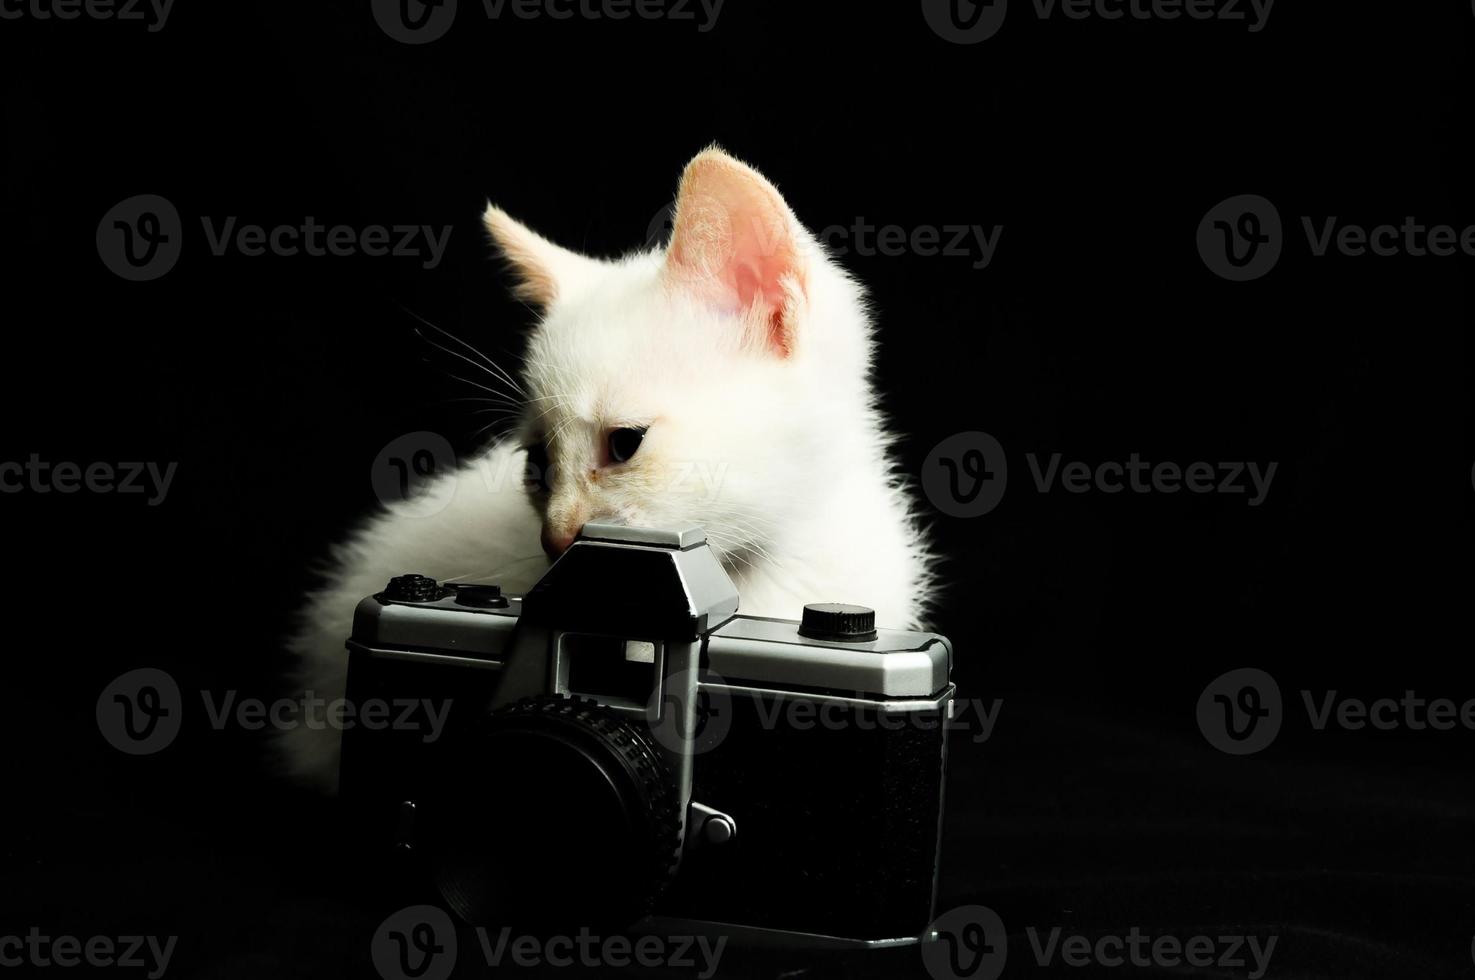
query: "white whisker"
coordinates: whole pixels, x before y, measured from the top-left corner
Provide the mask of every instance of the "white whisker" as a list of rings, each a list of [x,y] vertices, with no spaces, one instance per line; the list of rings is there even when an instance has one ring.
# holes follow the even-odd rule
[[[416,334],[427,342],[448,354],[461,358],[476,367],[502,380],[519,394],[526,394],[519,383],[489,356],[465,341],[431,322],[408,308],[402,307],[407,312],[422,323],[458,344],[485,362],[485,366],[477,364],[469,358],[431,340],[416,328]]]

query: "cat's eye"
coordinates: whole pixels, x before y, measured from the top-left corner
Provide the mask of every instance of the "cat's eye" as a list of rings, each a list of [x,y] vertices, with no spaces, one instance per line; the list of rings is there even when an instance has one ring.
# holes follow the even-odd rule
[[[524,478],[526,484],[540,492],[550,492],[550,478],[549,459],[545,443],[540,441],[526,447],[526,460]]]
[[[633,457],[639,449],[646,434],[647,428],[619,428],[611,431],[608,437],[608,450],[611,461],[617,463],[624,463]]]

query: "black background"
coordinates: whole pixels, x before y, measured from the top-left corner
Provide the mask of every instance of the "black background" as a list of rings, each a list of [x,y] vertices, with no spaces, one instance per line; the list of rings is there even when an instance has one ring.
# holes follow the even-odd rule
[[[955,745],[940,909],[979,901],[998,910],[1024,951],[1023,927],[1281,934],[1271,976],[1466,976],[1475,926],[1468,766],[1475,732],[1312,732],[1299,693],[1470,698],[1472,447],[1468,293],[1472,258],[1311,256],[1300,221],[1472,223],[1470,5],[1277,4],[1263,32],[1229,22],[1040,18],[1018,0],[999,36],[976,46],[949,44],[930,30],[917,4],[727,3],[712,31],[690,22],[488,21],[466,0],[454,28],[436,43],[410,47],[387,38],[364,3],[177,5],[163,31],[115,21],[0,21],[6,146],[3,227],[5,362],[0,460],[179,462],[168,497],[17,492],[0,496],[7,614],[5,908],[6,931],[178,933],[180,976],[335,975],[363,944],[334,808],[281,785],[262,769],[260,738],[186,715],[184,737],[159,756],[124,757],[99,738],[93,705],[108,681],[133,666],[167,668],[196,707],[201,689],[275,697],[288,618],[326,547],[375,506],[369,466],[391,438],[426,429],[473,453],[481,424],[414,334],[412,312],[510,359],[530,318],[487,253],[478,220],[488,196],[557,242],[607,256],[644,244],[687,159],[713,140],[765,171],[812,230],[834,225],[1003,225],[993,265],[947,256],[846,256],[879,313],[879,381],[913,475],[933,446],[956,431],[986,430],[1006,447],[1012,476],[1002,505],[973,521],[928,512],[948,566],[934,627],[952,637],[964,696],[1005,699],[993,739]],[[1069,460],[1278,463],[1267,502],[1250,508],[1244,496],[1037,492],[1025,454]],[[199,222],[451,225],[447,258],[431,270],[417,258],[211,255]],[[1223,670],[1244,665],[1270,670],[1288,702],[1281,738],[1258,756],[1231,759],[1208,746],[1194,720],[1198,692]],[[1204,267],[1194,233],[1210,206],[1245,192],[1273,200],[1286,224],[1286,255],[1264,279],[1231,284]],[[94,234],[109,207],[142,192],[164,195],[184,217],[185,248],[176,268],[154,282],[124,282],[100,262]],[[921,970],[914,953],[884,970]]]

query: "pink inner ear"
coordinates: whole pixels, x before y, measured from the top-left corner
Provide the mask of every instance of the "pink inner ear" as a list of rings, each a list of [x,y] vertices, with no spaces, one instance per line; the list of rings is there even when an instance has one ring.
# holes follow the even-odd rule
[[[771,310],[782,309],[786,299],[782,285],[782,278],[791,271],[785,258],[759,256],[735,257],[732,269],[734,288],[739,308],[745,310],[759,304]]]
[[[765,315],[769,342],[776,352],[785,357],[792,353],[793,339],[785,313],[786,296],[782,287],[782,278],[790,270],[782,263],[768,263],[759,259],[753,263],[741,262],[734,266],[734,290],[740,312],[758,308]]]
[[[775,323],[774,344],[787,354],[791,345],[784,334],[783,313],[789,298],[784,285],[787,278],[803,281],[794,229],[789,211],[772,185],[754,171],[724,155],[708,151],[692,162],[683,178],[671,244],[668,253],[668,270],[683,286],[706,294],[718,306],[739,312],[758,311]]]
[[[743,188],[744,193],[731,196],[727,202],[726,241],[718,243],[724,250],[720,276],[732,291],[739,308],[745,310],[760,306],[770,310],[782,308],[786,301],[783,279],[798,274],[795,245],[782,204],[768,200],[750,188]]]

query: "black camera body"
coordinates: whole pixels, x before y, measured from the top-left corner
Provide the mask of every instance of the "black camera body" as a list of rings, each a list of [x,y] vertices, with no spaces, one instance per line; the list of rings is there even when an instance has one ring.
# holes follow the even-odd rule
[[[805,607],[803,622],[737,616],[737,592],[699,529],[655,530],[593,523],[524,597],[503,596],[495,586],[441,584],[421,576],[401,576],[357,607],[350,648],[349,702],[421,702],[445,720],[433,733],[420,725],[357,726],[344,732],[340,788],[373,844],[395,854],[398,880],[445,904],[467,921],[552,929],[595,926],[667,932],[704,927],[879,946],[916,940],[932,921],[946,757],[946,730],[954,695],[949,642],[938,634],[875,629],[870,609],[826,604]]]

